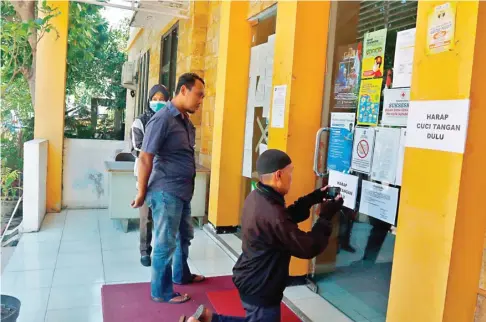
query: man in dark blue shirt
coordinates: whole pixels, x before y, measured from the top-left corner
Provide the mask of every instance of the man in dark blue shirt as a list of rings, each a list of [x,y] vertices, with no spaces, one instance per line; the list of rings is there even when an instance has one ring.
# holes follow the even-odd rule
[[[157,302],[165,302],[177,304],[186,302],[191,298],[186,294],[174,293],[173,283],[184,284],[204,281],[204,276],[191,274],[187,263],[190,241],[195,237],[192,225],[190,203],[193,195],[196,170],[195,161],[195,128],[189,119],[189,114],[195,113],[203,102],[205,85],[203,79],[191,72],[180,76],[177,86],[175,98],[153,116],[147,124],[141,152],[139,157],[138,180],[139,191],[131,206],[136,208],[140,207],[146,202],[152,210],[155,232],[154,247],[152,263],[151,295],[153,300]],[[172,260],[175,264],[172,272]]]

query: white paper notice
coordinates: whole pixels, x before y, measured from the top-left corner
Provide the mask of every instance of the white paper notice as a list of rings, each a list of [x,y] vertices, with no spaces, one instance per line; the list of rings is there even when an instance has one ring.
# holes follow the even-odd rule
[[[242,173],[244,177],[251,178],[252,176],[252,149],[244,149],[243,162],[243,169]]]
[[[406,147],[418,148],[436,150],[459,153],[464,153],[469,114],[469,100],[464,100],[421,101],[411,101],[407,126],[407,134]]]
[[[273,91],[272,113],[271,118],[271,126],[274,128],[284,128],[285,124],[285,109],[287,89],[287,85],[277,85],[279,86],[274,86]]]
[[[393,88],[404,87],[410,87],[411,85],[412,72],[414,52],[416,30],[414,27],[413,29],[405,30],[397,33],[396,48],[395,53],[393,75]]]
[[[395,185],[401,186],[402,182],[402,177],[404,161],[405,145],[407,133],[407,129],[401,129],[400,138],[400,144],[398,154],[397,167],[396,174]]]
[[[382,125],[399,126],[407,126],[408,113],[410,100],[410,88],[404,88],[402,89],[385,89],[384,94],[384,100],[382,118]]]
[[[331,113],[331,122],[330,127],[333,128],[341,128],[348,129],[352,132],[354,128],[355,123],[356,115],[355,113]]]
[[[375,139],[375,132],[373,128],[360,127],[356,127],[355,132],[353,144],[353,151],[352,156],[351,169],[362,173],[369,174],[371,170],[373,151]]]
[[[372,166],[371,177],[372,180],[378,181],[391,184],[395,184],[397,165],[398,153],[400,141],[400,129],[386,128],[375,128],[375,143]]]
[[[341,187],[341,194],[343,198],[344,202],[344,206],[350,209],[355,209],[356,203],[358,186],[358,182],[359,178],[356,176],[345,174],[332,170],[330,170],[329,173],[328,186]]]
[[[260,144],[259,147],[259,154],[261,155],[263,153],[267,150],[268,150],[268,146],[265,144]]]
[[[397,212],[399,189],[363,180],[362,185],[360,204],[359,210],[360,212],[388,223],[394,226]]]

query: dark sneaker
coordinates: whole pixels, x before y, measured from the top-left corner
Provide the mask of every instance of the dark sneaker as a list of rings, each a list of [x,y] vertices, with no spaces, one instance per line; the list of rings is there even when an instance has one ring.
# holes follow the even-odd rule
[[[151,265],[151,257],[146,255],[145,256],[141,256],[141,257],[140,261],[142,265],[146,267],[150,267]]]

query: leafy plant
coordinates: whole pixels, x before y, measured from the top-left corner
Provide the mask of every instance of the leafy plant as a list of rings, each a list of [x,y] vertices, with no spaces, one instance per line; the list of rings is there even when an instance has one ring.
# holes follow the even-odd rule
[[[12,170],[11,168],[2,166],[1,177],[1,184],[2,200],[11,200],[18,196],[18,194],[21,190],[19,185],[20,173],[18,170]]]

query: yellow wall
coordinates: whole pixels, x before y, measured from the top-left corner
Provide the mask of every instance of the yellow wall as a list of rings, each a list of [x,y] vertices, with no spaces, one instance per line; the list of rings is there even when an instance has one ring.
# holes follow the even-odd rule
[[[48,140],[47,190],[47,201],[46,208],[48,212],[59,212],[61,208],[62,188],[62,172],[64,129],[66,70],[66,64],[62,63],[66,61],[69,12],[69,1],[47,1],[47,5],[58,9],[60,14],[49,21],[58,33],[51,32],[45,34],[42,40],[38,43],[37,50],[36,83],[35,88],[35,114],[34,137]]]

